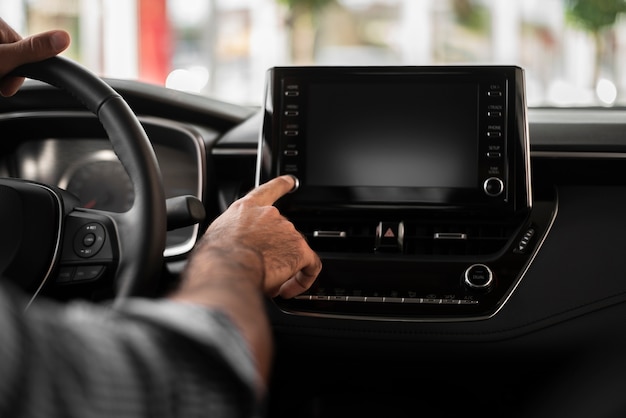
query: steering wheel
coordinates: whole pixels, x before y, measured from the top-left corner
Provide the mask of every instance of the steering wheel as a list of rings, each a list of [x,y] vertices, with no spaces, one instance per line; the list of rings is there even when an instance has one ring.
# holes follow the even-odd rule
[[[166,205],[159,167],[151,143],[136,116],[121,96],[100,78],[78,64],[63,57],[55,57],[41,62],[24,65],[15,70],[12,74],[42,81],[67,91],[96,116],[104,128],[114,151],[130,177],[134,191],[134,203],[127,212],[117,213],[81,208],[77,198],[67,192],[52,186],[21,179],[0,178],[0,277],[16,282],[35,296],[51,282],[57,283],[96,280],[103,277],[112,277],[115,297],[118,302],[128,296],[152,294],[162,267],[167,225],[166,218]]]

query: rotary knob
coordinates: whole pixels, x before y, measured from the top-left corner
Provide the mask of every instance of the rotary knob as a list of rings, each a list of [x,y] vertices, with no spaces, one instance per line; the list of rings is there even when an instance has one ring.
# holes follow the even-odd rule
[[[464,283],[469,289],[485,291],[490,289],[492,287],[494,280],[494,276],[492,271],[487,265],[483,264],[473,264],[466,269],[464,273]]]
[[[495,197],[501,195],[504,190],[504,184],[502,180],[496,177],[490,177],[483,183],[483,187],[484,191],[488,196]]]

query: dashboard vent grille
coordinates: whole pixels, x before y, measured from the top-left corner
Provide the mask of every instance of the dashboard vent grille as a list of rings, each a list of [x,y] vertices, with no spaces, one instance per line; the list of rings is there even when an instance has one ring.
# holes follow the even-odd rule
[[[497,252],[503,248],[510,238],[514,231],[505,225],[491,224],[453,224],[439,225],[407,224],[405,228],[404,241],[405,253],[423,255],[472,255],[489,254]]]
[[[403,235],[402,245],[377,248],[377,241],[376,236],[377,224],[363,221],[335,222],[307,222],[295,223],[297,227],[307,238],[309,243],[314,250],[320,252],[352,253],[361,254],[380,252],[398,252],[408,255],[482,255],[495,253],[503,249],[512,236],[516,233],[516,228],[507,223],[491,222],[462,222],[456,223],[422,222],[403,222],[403,231],[399,234],[395,229],[387,243],[396,241],[396,234]]]

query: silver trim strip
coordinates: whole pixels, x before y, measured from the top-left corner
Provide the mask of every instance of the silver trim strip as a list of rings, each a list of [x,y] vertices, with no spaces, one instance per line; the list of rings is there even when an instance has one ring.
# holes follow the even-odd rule
[[[37,289],[34,292],[24,309],[24,311],[28,310],[39,294],[48,280],[59,257],[63,226],[63,205],[57,194],[50,188],[42,184],[30,183],[48,191],[54,197],[57,202],[58,208],[58,225],[56,241],[51,263],[47,270],[45,275]]]
[[[197,198],[204,202],[202,193],[204,189],[204,174],[207,172],[206,167],[206,158],[204,146],[204,141],[202,136],[199,132],[169,120],[156,117],[139,117],[139,121],[165,127],[185,133],[187,137],[193,140],[192,144],[194,148],[196,156],[196,162],[198,169],[197,176],[197,189],[195,193]],[[183,243],[178,245],[165,248],[164,257],[169,258],[183,255],[191,251],[197,241],[199,234],[199,224],[194,224],[192,233],[189,239]]]
[[[535,151],[531,153],[531,157],[540,158],[580,158],[587,159],[585,158],[602,159],[609,159],[613,160],[618,159],[626,159],[626,153],[600,152],[577,152],[555,151]]]
[[[450,232],[446,233],[437,232],[439,233],[434,233],[433,238],[436,240],[467,240],[468,238],[467,234],[463,233],[454,233]]]
[[[322,230],[317,230],[313,232],[313,237],[318,238],[345,238],[348,234],[344,231]]]
[[[256,149],[229,148],[219,147],[221,148],[215,148],[211,151],[212,155],[235,155],[246,156],[244,155],[256,156],[258,153]]]

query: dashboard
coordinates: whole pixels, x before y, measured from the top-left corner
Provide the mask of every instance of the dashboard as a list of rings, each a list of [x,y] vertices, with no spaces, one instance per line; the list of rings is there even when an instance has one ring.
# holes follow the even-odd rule
[[[112,149],[110,141],[104,136],[94,118],[80,112],[41,112],[33,115],[23,115],[13,129],[18,129],[22,132],[29,132],[27,140],[16,145],[13,155],[5,160],[0,172],[5,172],[12,176],[56,186],[72,193],[79,199],[81,207],[119,213],[127,211],[133,205],[134,193],[130,178]],[[154,150],[159,165],[166,199],[183,196],[192,196],[200,200],[203,195],[205,177],[202,173],[206,170],[203,138],[196,132],[184,126],[165,120],[145,118],[143,122],[144,128],[150,132]],[[168,231],[165,256],[174,257],[187,253],[194,245],[199,233],[199,225],[191,225]],[[36,126],[45,126],[44,130],[38,130]],[[66,123],[73,126],[68,132]]]
[[[308,297],[321,300],[267,300],[267,308],[275,334],[276,354],[267,413],[269,417],[362,416],[411,416],[429,414],[445,417],[474,412],[486,416],[595,416],[599,417],[622,416],[626,408],[622,395],[626,373],[626,333],[622,332],[626,309],[626,243],[626,109],[530,108],[528,112],[529,169],[534,208],[519,223],[495,225],[483,216],[484,226],[503,232],[495,250],[480,254],[454,253],[442,246],[418,257],[420,263],[471,265],[475,262],[497,266],[498,277],[510,280],[494,309],[442,317],[440,312],[391,307],[380,299],[360,302],[356,311],[349,310],[318,285]],[[155,149],[168,198],[190,194],[201,201],[207,213],[204,222],[169,232],[163,277],[174,284],[196,239],[210,221],[256,184],[259,140],[265,117],[263,109],[235,105],[149,85],[119,80],[107,80],[127,101],[139,117]],[[31,178],[73,191],[85,207],[99,207],[118,212],[132,200],[125,174],[113,157],[97,121],[72,99],[46,85],[29,81],[13,100],[0,99],[0,129],[4,134],[0,146],[0,176]],[[404,265],[379,263],[373,268],[363,261],[375,255],[346,255],[336,242],[315,237],[315,231],[337,231],[344,218],[336,217],[330,225],[311,225],[309,213],[292,218],[325,261],[326,271],[353,282],[374,271],[386,294],[372,297],[394,297],[394,278]],[[510,257],[527,235],[530,225],[537,225],[527,254],[515,263],[498,264],[498,258]],[[420,306],[437,309],[449,298],[445,292],[419,295]],[[433,232],[460,232],[442,229],[439,217],[431,213],[424,223]],[[375,245],[376,227],[381,220],[377,217],[375,223],[366,225],[368,245]],[[397,254],[384,254],[380,259],[398,259]]]

